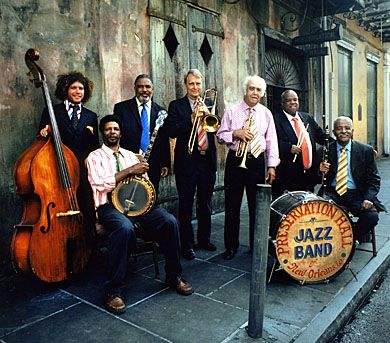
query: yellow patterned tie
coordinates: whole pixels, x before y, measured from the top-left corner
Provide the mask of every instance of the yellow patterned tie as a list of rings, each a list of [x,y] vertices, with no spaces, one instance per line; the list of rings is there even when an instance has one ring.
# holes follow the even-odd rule
[[[261,139],[259,129],[256,120],[255,112],[253,108],[249,108],[249,114],[253,116],[252,124],[250,128],[251,133],[254,135],[252,140],[250,144],[251,150],[251,154],[256,158],[259,156],[262,151],[261,146]]]
[[[344,195],[347,191],[348,166],[348,163],[346,149],[345,147],[341,149],[341,150],[338,163],[338,166],[336,178],[336,186],[335,190],[340,196]]]

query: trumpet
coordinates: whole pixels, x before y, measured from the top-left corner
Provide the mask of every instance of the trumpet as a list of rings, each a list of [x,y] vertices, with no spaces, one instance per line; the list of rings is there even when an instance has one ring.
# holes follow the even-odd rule
[[[236,157],[241,158],[242,158],[241,163],[237,166],[241,168],[247,169],[246,165],[246,161],[248,152],[249,144],[250,146],[250,141],[246,142],[242,140],[240,140],[237,145],[237,149],[235,155]],[[253,119],[253,114],[252,110],[248,119],[247,119],[242,127],[242,129],[250,129],[253,124],[254,118]]]
[[[219,128],[221,124],[220,118],[215,114],[217,97],[217,90],[214,88],[210,88],[205,91],[203,98],[201,98],[195,108],[193,113],[194,119],[189,140],[188,145],[188,153],[192,154],[195,144],[197,140],[197,132],[199,124],[205,132],[216,132]],[[210,113],[205,115],[204,114],[202,118],[198,116],[200,106],[205,105],[209,109]],[[210,99],[211,105],[207,105],[206,101]]]

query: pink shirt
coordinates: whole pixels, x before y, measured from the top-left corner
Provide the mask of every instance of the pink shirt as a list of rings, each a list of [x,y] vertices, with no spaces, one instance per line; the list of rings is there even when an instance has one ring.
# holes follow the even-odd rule
[[[273,116],[269,109],[258,103],[253,109],[255,123],[259,129],[261,149],[267,153],[268,167],[275,167],[280,164],[277,136]],[[216,134],[219,143],[227,145],[231,150],[235,151],[236,149],[237,140],[233,138],[233,131],[241,129],[249,117],[249,113],[250,107],[243,101],[226,110],[222,119],[221,126]]]
[[[90,153],[86,161],[88,170],[88,179],[91,185],[95,206],[95,208],[108,202],[108,195],[116,186],[115,174],[117,173],[116,168],[116,159],[114,155],[114,151],[105,145],[103,143],[102,147]],[[140,162],[134,153],[125,149],[121,148],[119,150],[121,164],[124,169]]]

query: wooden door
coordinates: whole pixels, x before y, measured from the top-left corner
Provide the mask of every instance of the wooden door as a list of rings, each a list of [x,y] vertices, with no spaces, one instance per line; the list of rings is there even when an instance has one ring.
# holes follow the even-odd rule
[[[221,61],[221,41],[223,37],[223,32],[217,12],[211,9],[202,8],[189,2],[174,0],[149,0],[148,11],[150,18],[150,53],[151,77],[155,86],[154,100],[167,108],[170,102],[185,95],[184,76],[188,70],[194,68],[199,69],[204,76],[204,88],[218,88],[218,99],[217,106],[220,116],[223,110],[222,100],[223,88]],[[174,212],[176,205],[176,191],[174,176],[160,181],[160,199],[162,203],[167,202],[165,207]],[[217,144],[218,154],[218,169],[216,190],[223,191],[223,175],[225,156],[224,148]],[[223,200],[221,196],[216,196],[214,202],[219,202],[212,207],[216,210],[221,210],[223,206]],[[175,140],[172,140],[172,158]]]

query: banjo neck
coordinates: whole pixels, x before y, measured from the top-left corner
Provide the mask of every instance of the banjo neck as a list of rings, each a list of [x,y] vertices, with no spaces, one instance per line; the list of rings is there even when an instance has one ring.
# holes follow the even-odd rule
[[[165,110],[164,111],[163,109],[158,112],[157,116],[156,125],[150,138],[150,142],[148,146],[144,155],[136,155],[138,156],[140,161],[143,162],[147,162],[149,158],[159,130],[168,114]]]
[[[156,127],[153,132],[150,138],[150,142],[146,150],[145,155],[141,155],[142,162],[147,162],[149,158],[154,144],[156,139],[159,128],[160,127]]]

